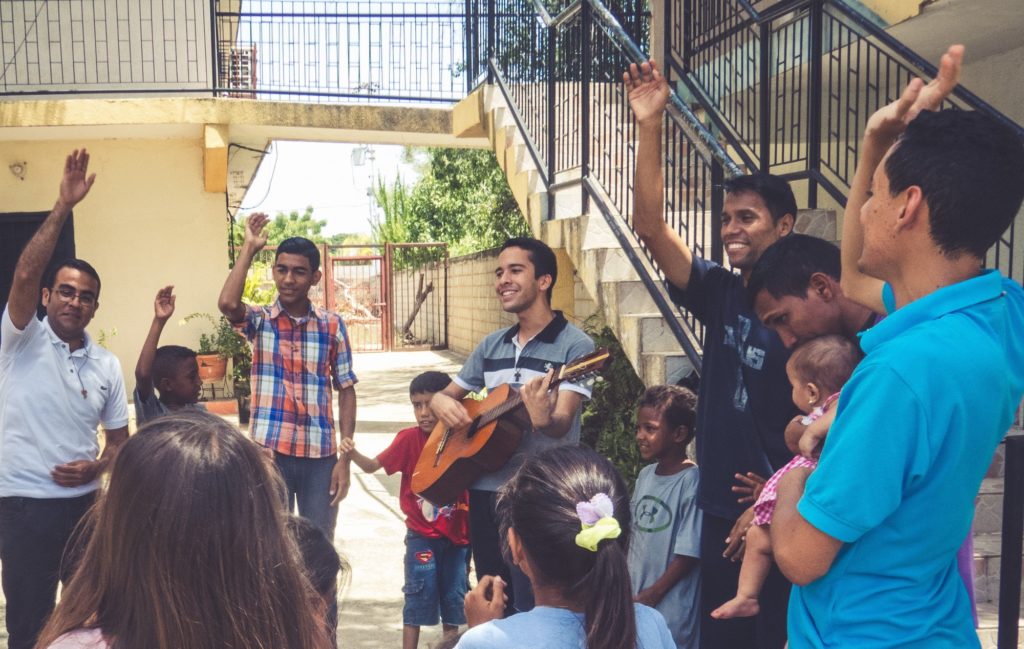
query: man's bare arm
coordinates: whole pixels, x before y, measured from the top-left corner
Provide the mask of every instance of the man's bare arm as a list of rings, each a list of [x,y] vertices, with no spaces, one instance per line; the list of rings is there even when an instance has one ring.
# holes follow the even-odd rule
[[[270,217],[262,213],[252,213],[246,221],[244,240],[235,263],[228,276],[223,287],[218,300],[218,307],[222,314],[232,323],[238,323],[245,319],[246,309],[241,300],[244,289],[246,276],[256,254],[266,245],[268,236],[265,229]]]
[[[525,407],[535,430],[549,437],[560,438],[567,434],[571,427],[574,419],[582,404],[583,397],[580,393],[569,390],[550,390],[550,383],[554,376],[554,371],[550,370],[545,376],[532,379],[522,386],[520,392]]]
[[[357,399],[354,384],[338,391],[339,433],[342,440],[347,439],[351,441],[354,437],[354,432],[356,417]],[[343,453],[332,471],[330,492],[333,497],[331,502],[332,506],[337,504],[346,497],[350,486],[350,457]]]
[[[24,329],[35,314],[40,298],[39,292],[42,275],[51,259],[59,236],[72,210],[89,192],[95,180],[95,174],[88,175],[89,153],[83,149],[74,151],[67,156],[57,200],[51,212],[43,222],[23,250],[17,263],[8,300],[8,312],[12,322],[18,330]]]
[[[858,262],[863,250],[863,233],[860,221],[860,215],[863,207],[870,197],[872,176],[887,152],[907,126],[922,110],[936,110],[957,85],[964,51],[963,46],[953,44],[941,58],[938,75],[927,85],[919,79],[912,80],[899,99],[875,112],[870,118],[865,129],[856,170],[849,194],[843,220],[841,284],[845,295],[877,313],[886,313],[882,298],[883,281],[860,272]]]
[[[105,431],[106,444],[103,452],[97,460],[78,460],[55,466],[51,473],[51,477],[58,485],[71,488],[86,485],[92,482],[102,473],[109,468],[118,449],[128,439],[128,426]]]
[[[453,381],[441,391],[434,394],[430,402],[430,407],[435,416],[450,427],[457,427],[468,425],[471,421],[465,408],[460,401],[469,393]]]
[[[830,568],[843,543],[819,530],[804,519],[797,509],[797,504],[803,493],[806,480],[812,470],[805,468],[795,468],[787,472],[778,482],[776,506],[769,529],[775,561],[785,576],[794,584],[806,585],[825,575]]]
[[[636,168],[634,182],[634,228],[670,282],[681,290],[686,290],[689,281],[693,257],[692,253],[676,231],[669,227],[664,213],[664,175],[662,164],[663,119],[669,91],[667,82],[658,70],[656,63],[652,60],[640,66],[633,64],[623,76],[630,104],[637,121],[638,138]]]

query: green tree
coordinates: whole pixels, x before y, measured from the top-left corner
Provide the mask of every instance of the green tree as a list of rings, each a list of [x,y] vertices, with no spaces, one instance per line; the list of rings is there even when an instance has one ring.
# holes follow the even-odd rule
[[[497,164],[493,153],[487,150],[429,148],[423,175],[414,188],[410,200],[411,216],[407,224],[410,236],[415,240],[431,240],[448,242],[453,254],[465,254],[498,246],[508,237],[529,235],[529,228],[509,188],[503,172]]]
[[[631,491],[643,462],[639,455],[635,439],[636,429],[635,413],[636,405],[644,391],[644,386],[622,349],[621,345],[613,333],[598,316],[593,316],[584,322],[583,328],[593,339],[596,346],[608,348],[612,353],[611,361],[601,374],[601,380],[594,383],[591,399],[584,405],[581,421],[581,441],[612,461],[626,481]]]
[[[401,177],[397,176],[391,188],[386,187],[382,179],[377,179],[377,185],[373,191],[374,197],[383,215],[371,217],[370,226],[373,240],[379,243],[399,243],[414,242],[410,230],[409,223],[413,216],[410,211],[410,201],[411,191],[402,181]]]
[[[315,243],[324,243],[328,241],[321,232],[327,224],[326,220],[314,219],[312,206],[307,206],[303,213],[294,210],[287,215],[280,211],[266,227],[268,238],[268,246],[276,246],[289,237],[300,236],[309,239]],[[232,227],[232,237],[236,249],[241,246],[244,239],[245,218],[238,218]]]

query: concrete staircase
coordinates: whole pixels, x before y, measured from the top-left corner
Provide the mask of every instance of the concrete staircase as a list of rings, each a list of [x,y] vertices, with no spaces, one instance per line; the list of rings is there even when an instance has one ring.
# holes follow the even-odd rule
[[[560,278],[575,275],[607,325],[614,331],[635,370],[646,385],[680,381],[693,371],[693,367],[603,216],[598,213],[583,214],[579,173],[571,170],[555,177],[553,201],[554,219],[548,220],[549,197],[532,158],[499,89],[485,86],[464,99],[454,110],[455,131],[476,134],[483,130],[491,142],[500,166],[504,171],[513,195],[536,236],[567,257],[573,268],[560,269]],[[643,253],[636,247],[635,252],[643,260]]]

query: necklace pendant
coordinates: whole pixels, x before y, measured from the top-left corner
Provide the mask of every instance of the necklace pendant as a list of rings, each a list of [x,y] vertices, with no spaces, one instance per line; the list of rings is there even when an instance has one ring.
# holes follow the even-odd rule
[[[81,391],[81,392],[83,399],[87,399],[88,395],[88,391],[87,390],[83,388]]]
[[[520,372],[517,368],[514,375],[514,382],[518,384],[521,380],[521,376]]]

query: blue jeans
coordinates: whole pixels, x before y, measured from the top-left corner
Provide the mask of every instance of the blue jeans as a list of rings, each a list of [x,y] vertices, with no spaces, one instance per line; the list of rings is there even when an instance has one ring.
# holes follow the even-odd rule
[[[80,539],[73,539],[79,523],[95,500],[95,493],[73,498],[41,499],[21,497],[0,497],[0,560],[2,564],[2,586],[7,601],[6,621],[10,649],[31,649],[46,620],[54,609],[58,579],[66,584],[72,573],[81,549]]]
[[[455,626],[465,624],[464,601],[468,588],[469,546],[458,546],[446,538],[428,538],[410,530],[406,534],[405,573],[403,623],[408,626],[432,626],[437,624],[439,617],[444,624]]]
[[[320,458],[307,458],[290,456],[274,452],[275,463],[285,483],[287,491],[286,501],[289,511],[294,511],[297,502],[299,515],[309,520],[326,534],[328,539],[333,542],[338,510],[337,506],[330,506],[331,496],[329,492],[332,472],[337,461],[336,456],[332,455]]]

